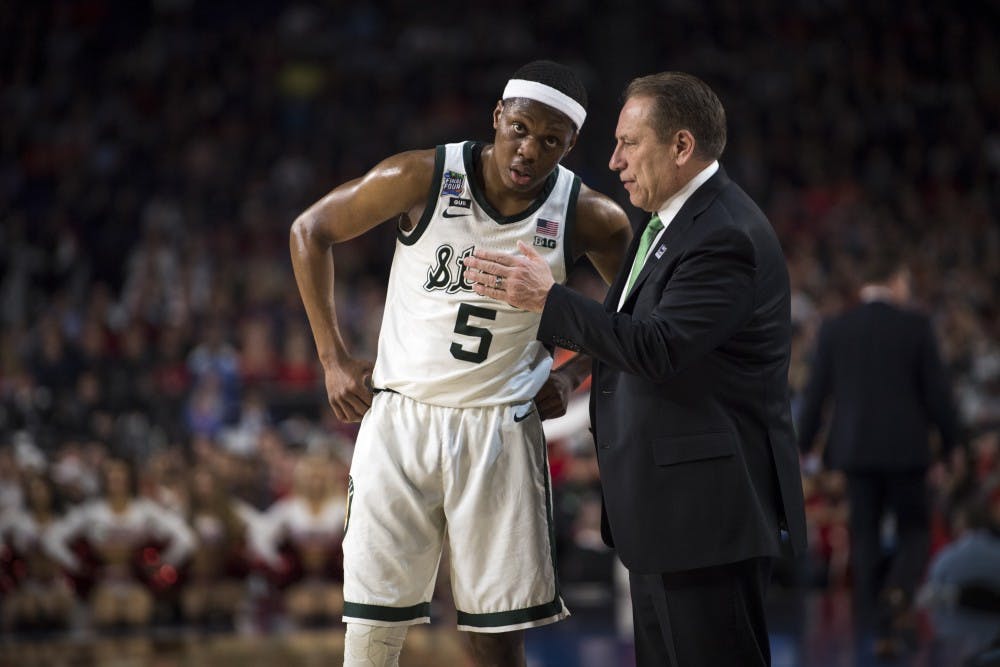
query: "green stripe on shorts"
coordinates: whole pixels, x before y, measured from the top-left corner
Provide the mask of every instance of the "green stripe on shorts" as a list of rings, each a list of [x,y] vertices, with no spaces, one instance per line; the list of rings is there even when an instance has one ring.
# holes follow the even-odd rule
[[[430,616],[430,603],[426,602],[408,607],[392,607],[349,602],[345,601],[343,607],[343,616],[347,617],[389,622],[405,622]]]
[[[479,627],[500,627],[536,621],[558,615],[562,612],[562,605],[558,599],[530,608],[501,612],[474,614],[457,611],[457,623],[462,626]]]

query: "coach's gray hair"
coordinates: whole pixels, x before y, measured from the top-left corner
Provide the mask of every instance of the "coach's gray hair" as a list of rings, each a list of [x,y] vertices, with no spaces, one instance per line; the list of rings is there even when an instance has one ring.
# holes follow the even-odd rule
[[[714,160],[720,157],[725,147],[727,138],[725,110],[716,93],[702,80],[692,75],[680,72],[664,72],[633,79],[624,92],[624,101],[638,97],[648,97],[654,101],[653,116],[653,127],[660,141],[668,141],[677,130],[687,129],[695,138],[695,154],[703,159]]]

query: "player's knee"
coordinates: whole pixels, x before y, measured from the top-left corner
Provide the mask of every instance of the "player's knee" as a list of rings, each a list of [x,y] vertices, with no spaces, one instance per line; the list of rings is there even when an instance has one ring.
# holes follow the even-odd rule
[[[485,633],[469,632],[468,636],[472,651],[477,663],[483,665],[491,665],[519,666],[525,664],[524,645],[524,634],[523,630],[500,633]]]
[[[355,623],[348,623],[345,638],[344,667],[398,667],[399,656],[407,632],[408,626],[394,626],[390,627],[372,626]]]

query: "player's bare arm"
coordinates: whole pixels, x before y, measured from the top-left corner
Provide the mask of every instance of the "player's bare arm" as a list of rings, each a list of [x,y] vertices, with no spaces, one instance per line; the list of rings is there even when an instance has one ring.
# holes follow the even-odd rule
[[[632,238],[632,232],[628,218],[623,209],[610,198],[586,186],[581,186],[577,207],[577,218],[573,242],[574,253],[585,254],[606,283],[610,285],[623,261]]]
[[[334,266],[331,245],[353,239],[387,220],[414,220],[419,219],[433,176],[434,150],[404,152],[385,159],[361,177],[338,186],[300,215],[293,223],[290,234],[290,251],[294,273],[324,371],[329,403],[336,417],[345,422],[358,422],[371,404],[372,390],[370,386],[371,360],[354,360],[345,344],[339,328],[334,297]]]

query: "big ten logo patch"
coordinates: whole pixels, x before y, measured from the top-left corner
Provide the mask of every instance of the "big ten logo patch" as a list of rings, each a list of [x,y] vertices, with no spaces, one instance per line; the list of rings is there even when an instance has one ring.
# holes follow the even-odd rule
[[[538,236],[534,236],[534,246],[542,247],[550,249],[554,249],[557,244],[556,239],[550,238],[546,238]]]
[[[456,255],[454,248],[448,244],[442,244],[436,251],[436,262],[428,268],[426,281],[422,287],[427,291],[443,290],[450,295],[462,291],[469,292],[473,291],[472,285],[464,278],[464,259],[473,254],[475,246],[470,246]]]

